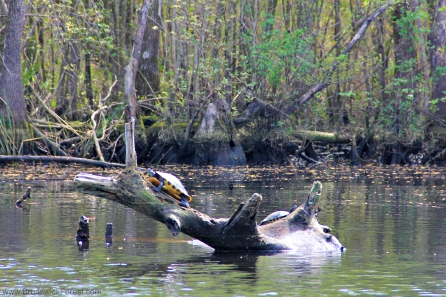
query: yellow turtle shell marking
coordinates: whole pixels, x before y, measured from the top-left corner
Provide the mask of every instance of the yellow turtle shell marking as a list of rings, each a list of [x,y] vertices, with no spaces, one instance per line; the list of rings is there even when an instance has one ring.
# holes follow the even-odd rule
[[[185,194],[188,199],[188,203],[189,202],[193,199],[192,198],[191,196],[187,194],[182,192],[173,185],[170,182],[166,180],[162,188],[162,190],[174,198],[180,201],[181,201],[181,194]],[[150,177],[149,179],[152,184],[156,187],[158,187],[160,183],[161,182],[157,179],[153,177]]]

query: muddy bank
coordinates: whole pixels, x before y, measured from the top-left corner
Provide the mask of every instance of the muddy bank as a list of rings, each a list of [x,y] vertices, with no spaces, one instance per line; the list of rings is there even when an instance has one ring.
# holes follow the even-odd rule
[[[445,150],[441,148],[425,149],[420,142],[408,145],[400,144],[387,144],[381,139],[377,137],[364,138],[359,135],[344,135],[338,136],[333,133],[306,131],[295,132],[291,138],[276,134],[266,135],[260,132],[248,131],[241,131],[232,134],[220,131],[205,135],[197,134],[200,128],[197,124],[190,130],[192,137],[186,139],[185,134],[186,124],[176,124],[174,129],[167,129],[164,125],[157,123],[147,128],[137,136],[136,149],[139,163],[167,165],[165,164],[185,164],[198,166],[209,165],[217,166],[272,165],[293,165],[299,167],[310,167],[328,164],[362,166],[368,164],[397,165],[424,165],[446,166],[446,160]],[[114,162],[122,162],[125,155],[124,147]]]

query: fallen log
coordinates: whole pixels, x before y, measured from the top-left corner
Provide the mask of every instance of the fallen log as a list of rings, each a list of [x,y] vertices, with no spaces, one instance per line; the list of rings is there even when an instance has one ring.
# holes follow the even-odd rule
[[[127,168],[116,178],[98,176],[80,172],[74,179],[80,191],[108,199],[129,207],[166,225],[175,237],[181,232],[201,241],[218,251],[243,250],[334,250],[341,251],[345,249],[335,236],[330,234],[330,228],[319,224],[316,214],[317,206],[322,191],[322,183],[315,181],[306,201],[302,205],[285,217],[265,225],[257,226],[256,217],[262,198],[260,194],[255,193],[246,202],[242,203],[230,218],[213,218],[190,207],[186,208],[179,205],[178,201],[163,192],[153,192],[154,186],[144,174],[137,170],[132,161],[126,160]],[[126,134],[133,131],[130,124],[126,124]],[[134,150],[134,148],[127,146],[127,150]]]
[[[7,162],[46,162],[69,163],[75,163],[99,166],[107,168],[118,167],[125,168],[124,164],[113,163],[95,160],[74,157],[56,156],[43,156],[21,155],[0,155],[0,163]]]

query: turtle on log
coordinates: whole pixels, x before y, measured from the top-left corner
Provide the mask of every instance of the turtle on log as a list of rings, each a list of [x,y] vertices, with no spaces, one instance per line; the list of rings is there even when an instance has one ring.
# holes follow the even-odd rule
[[[297,205],[293,205],[290,209],[289,211],[277,211],[270,214],[261,221],[259,225],[260,226],[268,224],[278,220],[284,218],[294,211],[298,207]]]
[[[189,202],[193,199],[188,193],[184,186],[177,177],[171,174],[164,172],[155,171],[149,168],[147,170],[150,176],[150,182],[156,186],[154,190],[155,192],[159,192],[162,190],[169,194],[172,197],[180,201],[180,205],[184,207],[189,207]]]

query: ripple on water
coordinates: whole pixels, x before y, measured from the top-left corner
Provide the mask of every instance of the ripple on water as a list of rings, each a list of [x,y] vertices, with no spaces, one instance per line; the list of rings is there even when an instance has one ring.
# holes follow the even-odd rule
[[[12,227],[0,239],[0,287],[26,288],[40,282],[55,288],[102,289],[105,296],[312,296],[316,290],[323,296],[446,296],[446,247],[445,208],[431,207],[423,202],[435,199],[437,191],[446,191],[446,185],[437,185],[435,192],[426,188],[405,188],[398,186],[367,185],[350,183],[333,183],[325,182],[322,210],[319,216],[321,224],[330,226],[348,250],[345,254],[304,253],[292,252],[267,255],[251,253],[218,255],[207,247],[186,237],[174,240],[165,225],[157,223],[132,210],[102,199],[75,192],[75,188],[61,189],[60,185],[53,189],[50,183],[36,189],[33,199],[26,212],[20,213],[0,202],[0,224]],[[221,189],[222,195],[208,200],[207,188],[193,201],[203,200],[203,206],[195,205],[215,217],[230,217],[244,197],[249,197],[255,192],[262,192],[264,199],[259,212],[264,216],[274,211],[286,209],[305,198],[312,181],[295,181],[280,188],[265,188],[259,183],[246,183],[232,192]],[[91,240],[89,252],[79,253],[74,241],[79,218],[83,214],[95,217],[90,226]],[[112,247],[105,248],[104,237],[106,222],[113,222],[115,235]],[[20,186],[2,193],[22,193]],[[37,226],[47,233],[37,232]],[[271,185],[271,179],[264,184]]]

